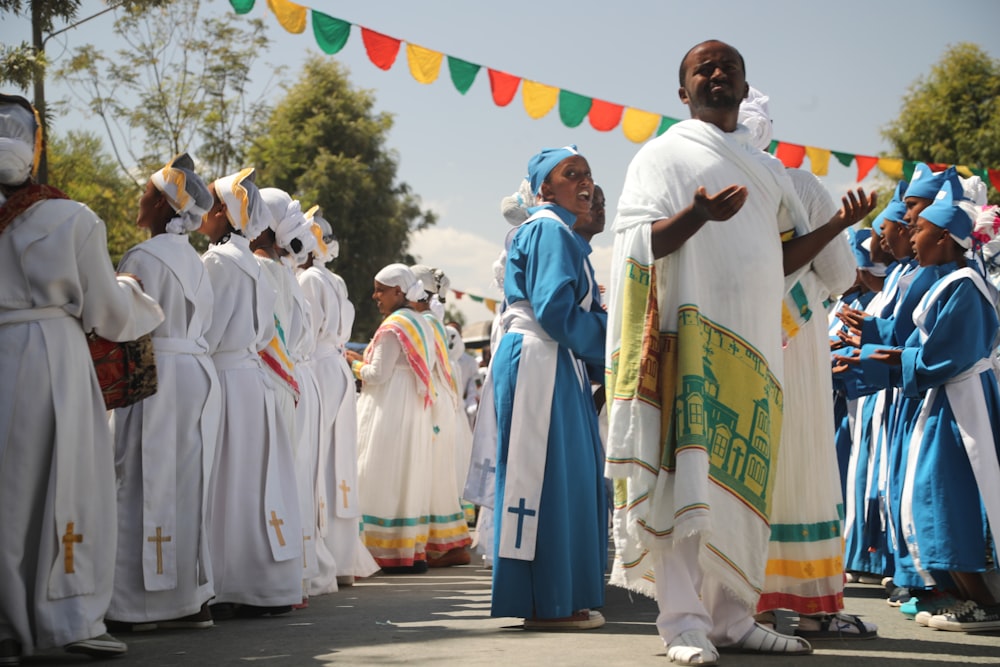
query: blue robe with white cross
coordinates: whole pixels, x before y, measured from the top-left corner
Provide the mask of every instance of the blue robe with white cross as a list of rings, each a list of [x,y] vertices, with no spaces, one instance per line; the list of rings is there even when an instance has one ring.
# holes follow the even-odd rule
[[[560,206],[548,205],[564,222],[546,217],[524,224],[511,239],[506,267],[504,288],[507,304],[528,300],[540,325],[559,345],[548,441],[537,445],[547,447],[540,507],[523,509],[537,512],[538,527],[535,557],[530,561],[500,558],[495,546],[491,614],[498,617],[559,618],[572,615],[575,611],[603,606],[608,544],[607,515],[603,477],[603,456],[595,408],[589,387],[581,386],[575,359],[584,361],[591,379],[602,381],[607,317],[601,306],[593,271],[587,258],[592,248],[570,228],[575,217]],[[519,499],[506,497],[507,455],[516,392],[533,390],[516,384],[523,334],[511,332],[504,335],[492,357],[492,371],[497,422],[497,454],[494,546],[499,545],[503,522],[518,521]],[[589,310],[579,307],[588,290],[592,290],[593,302]]]

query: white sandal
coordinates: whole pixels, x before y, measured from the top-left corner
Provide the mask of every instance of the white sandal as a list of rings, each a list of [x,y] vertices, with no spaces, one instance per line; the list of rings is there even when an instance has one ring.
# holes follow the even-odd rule
[[[681,633],[670,642],[667,647],[667,657],[673,662],[680,665],[700,665],[705,666],[718,664],[719,652],[708,638],[704,632],[693,630]]]
[[[748,653],[795,655],[803,655],[812,653],[812,648],[807,640],[797,637],[784,635],[755,622],[753,626],[741,640],[727,648],[731,648]]]

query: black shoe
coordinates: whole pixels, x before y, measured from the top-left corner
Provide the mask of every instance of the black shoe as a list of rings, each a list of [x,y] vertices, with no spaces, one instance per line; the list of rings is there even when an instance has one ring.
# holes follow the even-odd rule
[[[206,602],[198,612],[187,616],[171,620],[158,622],[157,627],[165,629],[202,629],[212,627],[214,623],[212,614]]]
[[[415,561],[411,566],[396,566],[382,567],[382,572],[386,574],[422,574],[427,572],[429,568],[427,561]]]
[[[887,602],[890,606],[899,607],[910,600],[913,596],[909,588],[903,587],[896,587],[892,592],[887,600]]]
[[[134,623],[118,621],[109,619],[104,620],[108,633],[129,633],[146,632],[156,630],[159,625],[155,622],[148,622]]]
[[[0,665],[7,666],[13,666],[20,665],[21,661],[22,647],[20,643],[13,639],[7,638],[0,641]]]
[[[235,614],[237,618],[255,618],[265,616],[273,616],[288,613],[292,611],[292,605],[276,606],[267,606],[239,605],[236,610]]]

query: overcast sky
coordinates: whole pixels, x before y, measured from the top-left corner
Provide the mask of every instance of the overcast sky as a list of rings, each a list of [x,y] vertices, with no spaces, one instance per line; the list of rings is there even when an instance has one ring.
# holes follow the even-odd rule
[[[399,154],[399,175],[439,218],[437,226],[414,237],[413,250],[423,262],[445,270],[456,289],[493,297],[490,269],[508,228],[499,213],[499,199],[515,190],[526,170],[527,159],[541,147],[577,143],[608,198],[609,227],[628,163],[638,148],[618,128],[600,133],[585,122],[573,130],[562,125],[557,108],[538,121],[527,116],[520,92],[506,108],[492,102],[486,67],[614,103],[678,118],[688,117],[677,96],[677,70],[681,57],[694,43],[719,38],[736,46],[746,58],[748,81],[769,96],[775,139],[856,154],[877,155],[890,149],[879,131],[899,114],[903,93],[938,61],[949,46],[963,41],[978,44],[994,58],[1000,57],[1000,3],[995,0],[903,0],[809,2],[799,0],[685,1],[506,0],[497,3],[465,0],[379,1],[299,0],[324,13],[485,67],[464,97],[453,87],[445,64],[436,83],[419,84],[409,75],[404,46],[390,72],[377,69],[368,59],[357,26],[336,59],[348,68],[353,85],[374,91],[377,109],[395,115],[388,146]],[[268,13],[266,0],[257,0],[251,15],[265,18],[273,44],[264,62],[287,65],[289,78],[296,79],[306,53],[319,53],[310,25],[303,34],[287,34]],[[110,14],[50,40],[47,53],[53,60],[85,42],[114,47]],[[830,174],[822,179],[832,193],[840,193],[854,184],[855,167],[843,168],[832,159]],[[0,41],[7,45],[31,40],[29,24],[5,17],[0,27]],[[607,232],[595,239],[593,260],[600,282],[606,282],[611,242]],[[82,108],[56,121],[58,133],[79,127],[100,129]],[[470,321],[491,317],[483,305],[463,300],[457,302]],[[233,15],[228,1],[204,1],[206,14]],[[102,3],[85,0],[80,15],[101,9]],[[275,88],[261,93],[277,101],[283,92]],[[50,96],[65,94],[58,84],[49,83]]]

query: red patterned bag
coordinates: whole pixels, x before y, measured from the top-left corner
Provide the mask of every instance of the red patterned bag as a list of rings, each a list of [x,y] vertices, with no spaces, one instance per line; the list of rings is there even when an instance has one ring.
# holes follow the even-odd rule
[[[96,373],[107,408],[111,409],[128,406],[155,394],[157,390],[157,377],[154,352],[151,335],[147,334],[133,341],[113,342],[91,333],[87,337]]]

